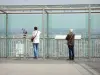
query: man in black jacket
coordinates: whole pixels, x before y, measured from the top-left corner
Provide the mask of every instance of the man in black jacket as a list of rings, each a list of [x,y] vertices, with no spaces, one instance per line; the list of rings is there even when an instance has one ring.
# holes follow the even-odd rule
[[[73,29],[70,29],[70,30],[66,38],[68,47],[69,49],[69,60],[74,60],[74,38],[75,34],[73,33]]]

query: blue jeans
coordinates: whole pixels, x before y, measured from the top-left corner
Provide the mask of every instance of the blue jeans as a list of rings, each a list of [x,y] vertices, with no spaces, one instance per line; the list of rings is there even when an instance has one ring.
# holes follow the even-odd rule
[[[38,47],[39,43],[33,43],[33,47],[34,53],[34,57],[38,57]]]
[[[70,46],[72,47],[68,46],[69,50],[69,59],[74,59],[74,46]]]

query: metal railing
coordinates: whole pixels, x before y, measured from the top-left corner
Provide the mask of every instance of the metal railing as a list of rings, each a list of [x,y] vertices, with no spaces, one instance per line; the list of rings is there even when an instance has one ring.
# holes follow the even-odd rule
[[[40,39],[39,50],[39,57],[44,57],[42,56],[48,57],[46,56],[53,57],[68,57],[68,53],[67,42],[66,40],[57,40],[53,38],[45,38],[45,41],[42,40],[44,39]],[[33,55],[33,48],[32,43],[29,38],[24,39],[22,38],[7,38],[7,41],[6,38],[0,38],[0,57],[16,57],[16,49],[17,51],[16,47],[16,43],[17,45],[20,40],[20,43],[24,45],[24,53],[26,56],[27,57],[33,57],[34,53]],[[75,57],[80,57],[78,58],[83,57],[88,57],[88,40],[86,39],[82,39],[78,40],[75,40],[75,48],[74,46],[75,52]],[[100,39],[91,39],[91,47],[90,51],[91,49],[90,53],[91,51],[90,56],[93,57],[100,57]],[[43,44],[45,43],[45,48],[43,48]],[[47,45],[48,42],[48,47]]]

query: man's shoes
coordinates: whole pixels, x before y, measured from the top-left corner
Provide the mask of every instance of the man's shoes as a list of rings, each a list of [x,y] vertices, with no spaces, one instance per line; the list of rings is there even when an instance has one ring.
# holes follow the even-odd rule
[[[73,60],[74,60],[74,58],[70,59]]]
[[[66,59],[69,60],[74,60],[73,56],[72,58]]]
[[[35,59],[37,59],[37,57],[32,57]]]
[[[68,59],[66,60],[70,60],[72,59]]]

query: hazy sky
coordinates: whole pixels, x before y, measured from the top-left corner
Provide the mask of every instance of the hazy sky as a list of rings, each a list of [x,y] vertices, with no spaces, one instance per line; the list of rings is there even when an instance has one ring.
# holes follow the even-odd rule
[[[42,5],[46,4],[44,5],[50,5],[63,4],[100,4],[100,0],[0,0],[0,5],[38,5],[36,4],[40,5],[38,4]]]

